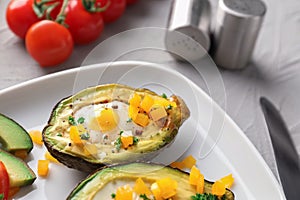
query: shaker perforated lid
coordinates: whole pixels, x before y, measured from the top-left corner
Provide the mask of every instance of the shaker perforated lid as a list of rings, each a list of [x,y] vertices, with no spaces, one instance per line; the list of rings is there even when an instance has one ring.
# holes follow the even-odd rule
[[[196,60],[201,58],[206,54],[209,49],[211,44],[209,34],[210,23],[211,13],[211,9],[210,4],[208,0],[173,0],[172,5],[170,12],[165,41],[166,49],[176,58],[186,60]]]
[[[218,9],[216,14],[215,25],[212,30],[212,45],[211,54],[216,64],[221,67],[229,69],[239,69],[245,67],[249,61],[251,57],[259,31],[266,11],[266,7],[264,3],[260,0],[220,0],[218,5]]]
[[[262,16],[265,14],[266,8],[263,2],[259,0],[224,0],[223,2],[226,7],[234,12],[236,12],[240,14],[256,16]]]

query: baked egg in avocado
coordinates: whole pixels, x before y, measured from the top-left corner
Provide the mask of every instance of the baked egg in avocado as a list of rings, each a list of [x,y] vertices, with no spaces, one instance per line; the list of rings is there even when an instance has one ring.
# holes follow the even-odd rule
[[[147,161],[157,155],[160,151],[174,140],[179,128],[182,124],[190,115],[189,110],[184,102],[180,97],[173,95],[168,98],[164,95],[159,95],[147,89],[142,88],[136,89],[128,86],[117,84],[108,84],[88,88],[74,95],[61,100],[54,108],[47,125],[43,131],[43,140],[50,153],[62,163],[69,167],[83,171],[90,172],[105,165],[128,162],[138,161]]]

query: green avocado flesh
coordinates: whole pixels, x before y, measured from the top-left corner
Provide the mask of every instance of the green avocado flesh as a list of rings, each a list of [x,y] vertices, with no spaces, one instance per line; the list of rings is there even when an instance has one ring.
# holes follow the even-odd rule
[[[10,181],[10,187],[20,187],[32,184],[35,180],[36,179],[36,175],[34,173],[24,161],[16,157],[9,153],[2,150],[0,150],[0,161],[2,161],[7,169]]]
[[[43,131],[43,137],[44,143],[50,153],[62,163],[69,167],[77,169],[82,171],[91,172],[106,165],[137,161],[147,161],[154,157],[165,147],[172,142],[177,134],[179,128],[182,124],[189,116],[189,110],[181,98],[174,95],[167,99],[147,89],[137,89],[118,84],[109,84],[88,88],[74,95],[60,101],[54,108],[47,125]],[[166,101],[174,106],[164,106],[166,115],[163,120],[155,121],[149,117],[150,122],[145,126],[139,125],[129,118],[129,100],[137,93],[143,100],[147,95],[157,102]],[[114,112],[118,119],[116,127],[111,130],[98,130],[93,123],[98,115],[105,109]],[[135,139],[136,143],[126,148],[122,148],[120,142],[120,134],[130,134]],[[82,131],[80,136],[82,143],[78,145],[71,137],[70,130],[74,124]],[[107,123],[102,121],[97,121],[98,124]]]
[[[20,150],[25,150],[28,152],[32,151],[33,145],[32,141],[26,130],[13,120],[2,114],[0,114],[0,148],[4,150],[12,153],[17,151]]]
[[[84,199],[88,200],[97,199],[111,199],[111,194],[116,193],[117,188],[129,184],[133,189],[136,179],[141,178],[149,188],[151,184],[160,179],[168,177],[178,182],[177,193],[171,200],[190,200],[192,196],[196,194],[196,187],[189,185],[189,174],[185,172],[176,169],[155,164],[145,163],[132,163],[130,164],[114,166],[106,168],[99,170],[92,174],[80,183],[70,194],[67,199],[69,200]],[[225,200],[233,200],[234,196],[233,192],[227,189],[223,198]],[[211,193],[212,182],[205,181],[204,189],[204,193]]]

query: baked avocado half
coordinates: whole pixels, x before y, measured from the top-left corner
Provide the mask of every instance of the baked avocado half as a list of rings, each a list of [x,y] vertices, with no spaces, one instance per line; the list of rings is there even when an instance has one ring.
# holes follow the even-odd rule
[[[78,184],[75,188],[70,194],[67,199],[70,200],[84,199],[88,200],[99,199],[113,199],[112,195],[116,194],[117,188],[119,188],[126,185],[130,185],[131,188],[135,188],[136,181],[140,178],[144,181],[146,187],[151,188],[154,183],[159,180],[166,178],[173,180],[177,182],[177,190],[175,195],[170,199],[177,200],[193,200],[192,196],[196,196],[196,187],[189,184],[189,174],[174,168],[150,163],[132,163],[128,164],[108,167],[99,170],[89,176],[84,180]],[[234,200],[234,195],[231,190],[226,189],[224,196],[217,197],[212,195],[206,199],[211,199]],[[210,194],[213,183],[205,180],[204,185],[204,193]],[[151,194],[146,196],[151,200],[154,199]]]
[[[106,165],[116,164],[120,163],[137,161],[147,161],[157,155],[160,151],[174,140],[179,128],[182,124],[190,115],[189,110],[186,105],[180,97],[173,95],[169,98],[164,95],[159,95],[147,89],[142,88],[136,89],[128,86],[117,84],[107,84],[88,88],[74,95],[61,100],[54,108],[47,125],[43,130],[43,141],[49,152],[59,161],[69,167],[87,172],[91,172]]]

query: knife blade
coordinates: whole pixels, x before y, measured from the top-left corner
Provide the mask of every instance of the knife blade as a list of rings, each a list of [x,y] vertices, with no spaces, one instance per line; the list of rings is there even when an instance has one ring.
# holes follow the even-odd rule
[[[270,135],[273,147],[279,174],[283,189],[286,196],[287,200],[300,200],[300,165],[299,156],[296,149],[285,123],[279,112],[273,104],[269,100],[264,97],[260,97],[260,103],[266,122]]]

